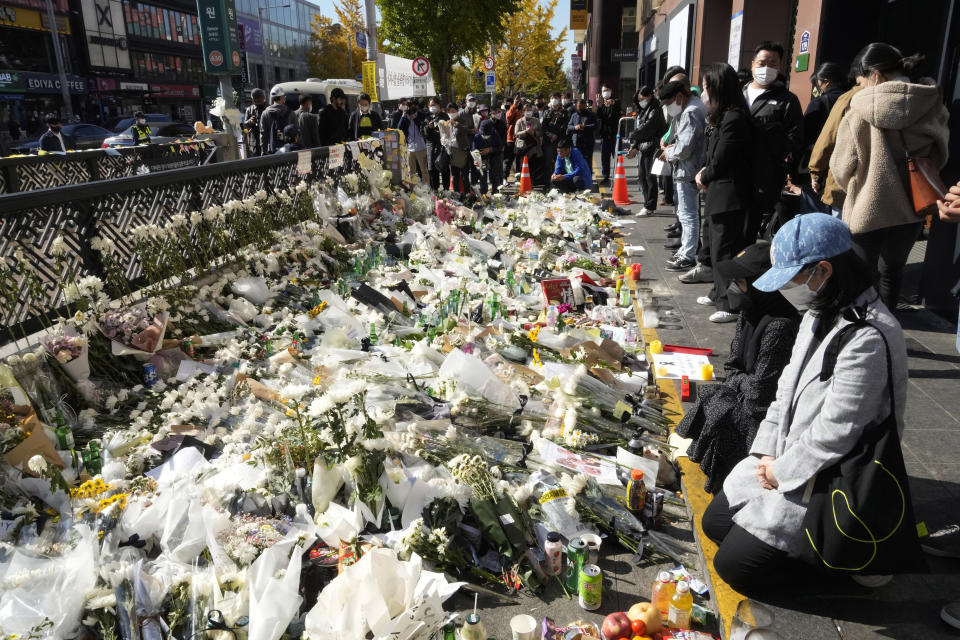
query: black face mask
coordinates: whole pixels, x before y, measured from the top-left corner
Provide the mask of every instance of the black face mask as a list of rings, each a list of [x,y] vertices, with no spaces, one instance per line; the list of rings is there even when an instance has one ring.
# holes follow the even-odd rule
[[[748,311],[752,308],[753,302],[749,294],[742,291],[736,281],[729,283],[726,291],[729,304],[731,310],[737,312],[744,312]]]
[[[60,133],[61,129],[61,125],[57,125],[55,126],[51,126],[50,129],[53,133]]]

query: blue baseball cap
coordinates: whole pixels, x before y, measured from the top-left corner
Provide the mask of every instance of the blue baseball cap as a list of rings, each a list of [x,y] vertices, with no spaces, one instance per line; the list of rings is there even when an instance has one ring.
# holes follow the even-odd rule
[[[801,271],[804,266],[842,254],[852,248],[852,240],[849,228],[840,220],[824,213],[809,213],[796,216],[781,227],[774,236],[770,249],[771,267],[759,278],[752,283],[759,291],[772,292],[780,289]]]

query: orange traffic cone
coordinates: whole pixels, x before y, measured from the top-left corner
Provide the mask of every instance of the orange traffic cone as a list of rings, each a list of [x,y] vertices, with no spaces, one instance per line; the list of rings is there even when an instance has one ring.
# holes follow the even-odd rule
[[[521,173],[518,195],[524,195],[532,191],[533,188],[528,161],[528,157],[524,156]]]
[[[613,200],[615,204],[620,206],[633,204],[628,197],[627,182],[623,155],[618,155],[617,165],[616,169],[613,192]]]

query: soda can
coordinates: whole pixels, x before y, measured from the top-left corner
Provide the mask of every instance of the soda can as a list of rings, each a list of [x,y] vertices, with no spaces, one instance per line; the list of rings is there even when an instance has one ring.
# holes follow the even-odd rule
[[[567,548],[567,569],[565,579],[566,588],[570,591],[577,590],[579,582],[579,575],[583,566],[586,564],[586,559],[588,551],[588,546],[586,541],[579,537],[570,541]]]
[[[143,379],[146,387],[152,387],[158,380],[155,364],[149,362],[143,363]]]
[[[578,591],[579,597],[579,604],[583,609],[592,611],[597,609],[601,606],[602,594],[602,574],[600,569],[597,565],[591,564],[587,564],[582,567],[579,577]]]

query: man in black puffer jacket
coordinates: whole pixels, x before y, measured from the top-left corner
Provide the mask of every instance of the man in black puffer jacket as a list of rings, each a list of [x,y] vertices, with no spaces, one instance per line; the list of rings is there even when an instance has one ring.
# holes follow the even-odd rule
[[[649,215],[655,212],[657,206],[658,188],[658,176],[651,174],[651,168],[659,147],[658,141],[668,129],[661,104],[654,95],[653,89],[645,85],[637,92],[636,99],[637,114],[636,119],[636,126],[630,137],[631,148],[629,158],[635,153],[639,153],[638,164],[638,183],[644,194],[644,206],[639,215]]]
[[[284,90],[279,85],[275,85],[270,91],[271,103],[263,112],[260,119],[260,130],[261,150],[264,155],[276,153],[284,144],[283,131],[288,124],[296,124],[294,112],[285,104],[286,96]]]

